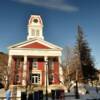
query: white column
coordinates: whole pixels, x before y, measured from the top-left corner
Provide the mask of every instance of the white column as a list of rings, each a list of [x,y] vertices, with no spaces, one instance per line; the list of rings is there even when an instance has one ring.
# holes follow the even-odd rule
[[[7,70],[9,75],[11,75],[11,73],[12,71],[11,70],[12,67],[11,67],[12,66],[12,55],[9,55],[9,58],[8,58],[8,66],[7,66],[8,67]],[[6,84],[8,83],[9,80],[8,76],[6,76]],[[10,76],[11,77],[11,76]]]
[[[45,79],[45,87],[46,85],[46,78],[47,80],[47,87],[49,83],[48,80],[49,82],[48,77],[48,59],[46,55],[44,58],[45,63],[44,66]]]
[[[25,87],[26,83],[26,76],[27,64],[27,56],[24,56],[24,61],[23,68],[23,72],[22,85],[24,85]]]
[[[59,79],[62,85],[63,82],[64,84],[63,75],[63,71],[61,65],[61,57],[59,55],[58,59],[59,65]]]
[[[9,75],[11,73],[11,69],[12,63],[12,55],[9,55],[8,62],[8,67],[7,65],[8,69],[7,68]]]
[[[12,59],[12,55],[9,55],[8,62],[8,67],[11,67]]]

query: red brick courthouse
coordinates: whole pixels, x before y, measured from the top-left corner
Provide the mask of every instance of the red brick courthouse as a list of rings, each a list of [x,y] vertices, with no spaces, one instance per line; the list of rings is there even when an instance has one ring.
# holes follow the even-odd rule
[[[28,23],[28,31],[27,40],[17,44],[15,44],[9,47],[9,56],[8,65],[11,69],[11,80],[10,84],[15,85],[19,84],[21,85],[25,85],[28,83],[29,83],[46,87],[46,78],[47,80],[47,85],[49,86],[53,84],[57,85],[61,84],[61,81],[63,81],[62,72],[62,70],[60,64],[61,62],[62,48],[58,46],[48,42],[44,40],[43,31],[43,23],[41,17],[38,15],[31,15],[31,16]]]

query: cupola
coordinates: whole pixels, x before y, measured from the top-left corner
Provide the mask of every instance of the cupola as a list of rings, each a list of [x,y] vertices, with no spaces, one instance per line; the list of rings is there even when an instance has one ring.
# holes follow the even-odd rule
[[[28,33],[27,40],[34,39],[44,39],[43,34],[43,23],[41,17],[38,15],[31,15],[31,16],[28,23]]]

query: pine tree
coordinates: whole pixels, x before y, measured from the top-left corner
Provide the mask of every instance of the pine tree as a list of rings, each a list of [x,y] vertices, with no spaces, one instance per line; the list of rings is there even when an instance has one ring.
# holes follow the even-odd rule
[[[77,54],[79,58],[81,72],[83,77],[83,79],[87,80],[88,79],[92,79],[92,80],[96,78],[96,68],[94,67],[94,63],[93,59],[91,55],[91,50],[88,45],[87,41],[84,36],[84,34],[80,26],[78,26],[77,38],[76,42],[77,40],[76,44],[75,48],[76,47]]]

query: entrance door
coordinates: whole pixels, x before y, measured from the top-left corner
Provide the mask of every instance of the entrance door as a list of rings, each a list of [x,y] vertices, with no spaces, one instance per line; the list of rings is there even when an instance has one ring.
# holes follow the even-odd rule
[[[40,74],[32,74],[31,79],[32,83],[35,84],[40,84]]]

